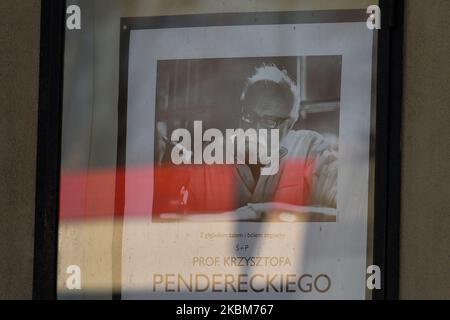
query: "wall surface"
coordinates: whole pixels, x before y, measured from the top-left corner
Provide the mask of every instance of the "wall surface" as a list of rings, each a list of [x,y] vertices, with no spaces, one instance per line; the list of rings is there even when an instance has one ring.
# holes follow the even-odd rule
[[[450,181],[450,125],[450,117],[448,79],[450,72],[450,44],[448,40],[450,12],[450,0],[406,0],[405,79],[403,136],[403,165],[401,247],[401,298],[450,298],[450,231],[450,200],[448,189]],[[32,285],[35,163],[36,150],[40,0],[1,0],[0,5],[0,298],[30,298]],[[130,4],[138,6],[141,1],[129,0]]]
[[[24,299],[31,298],[32,280],[34,223],[34,204],[37,121],[39,51],[40,0],[1,0],[0,5],[0,299]]]
[[[405,21],[405,68],[403,134],[403,166],[401,228],[401,298],[410,299],[450,298],[450,124],[450,91],[449,87],[450,71],[450,43],[449,38],[450,0],[406,0]]]

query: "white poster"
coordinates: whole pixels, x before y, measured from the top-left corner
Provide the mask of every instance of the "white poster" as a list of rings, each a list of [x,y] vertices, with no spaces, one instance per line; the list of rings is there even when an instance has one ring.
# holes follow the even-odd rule
[[[205,26],[178,28],[138,28],[129,31],[125,151],[124,219],[122,229],[122,299],[366,299],[366,287],[369,173],[373,64],[373,32],[367,29],[365,21],[341,23],[315,23]]]

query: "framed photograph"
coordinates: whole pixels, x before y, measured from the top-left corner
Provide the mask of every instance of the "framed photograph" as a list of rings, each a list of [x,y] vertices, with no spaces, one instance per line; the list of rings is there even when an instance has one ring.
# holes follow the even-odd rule
[[[382,1],[374,10],[346,9],[208,13],[152,16],[113,16],[118,24],[114,34],[114,60],[100,55],[107,40],[95,40],[96,33],[75,34],[61,29],[63,5],[43,1],[44,43],[42,58],[39,152],[37,201],[35,279],[36,298],[87,299],[100,296],[121,299],[245,300],[320,299],[396,299],[398,290],[399,141],[401,81],[402,1]],[[93,30],[108,24],[91,20]],[[49,28],[57,25],[60,33],[49,36]],[[376,8],[383,14],[377,31]],[[55,123],[47,127],[51,110]]]

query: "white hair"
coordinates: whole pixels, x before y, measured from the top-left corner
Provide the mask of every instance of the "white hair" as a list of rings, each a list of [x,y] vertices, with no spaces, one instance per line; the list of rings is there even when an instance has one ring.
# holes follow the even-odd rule
[[[255,73],[250,77],[248,79],[241,96],[241,103],[245,100],[248,89],[254,84],[261,81],[273,82],[280,85],[286,85],[290,90],[293,96],[293,104],[290,116],[292,117],[296,122],[299,116],[300,106],[300,95],[299,90],[297,86],[293,80],[288,75],[286,70],[280,70],[277,66],[273,65],[264,65],[260,67],[257,67]]]

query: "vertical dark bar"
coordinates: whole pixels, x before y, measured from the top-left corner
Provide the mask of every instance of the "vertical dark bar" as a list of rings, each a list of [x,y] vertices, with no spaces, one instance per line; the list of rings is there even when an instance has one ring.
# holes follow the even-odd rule
[[[374,252],[373,263],[381,268],[382,274],[382,289],[373,291],[373,299],[378,300],[384,299],[385,295],[386,253],[386,236],[387,214],[387,175],[388,170],[387,166],[388,162],[388,134],[389,90],[389,44],[390,28],[389,17],[391,8],[386,3],[386,1],[380,0],[381,15],[382,23],[381,30],[378,31],[378,41],[377,100],[376,123],[376,154],[375,179],[374,240],[373,238]]]
[[[402,76],[402,66],[403,16],[403,0],[380,0],[380,5],[382,16],[382,28],[379,32],[378,62],[377,123],[375,192],[374,250],[374,264],[380,266],[382,273],[382,289],[374,291],[373,298],[377,300],[385,299],[392,300],[398,299],[399,289],[399,243],[400,221],[400,178],[401,164],[400,160],[401,150],[400,142],[401,126]]]
[[[127,23],[126,19],[121,19],[120,42],[119,88],[118,123],[117,152],[115,196],[115,210],[114,219],[113,238],[114,244],[112,272],[113,277],[112,281],[113,285],[113,300],[120,300],[121,296],[122,268],[121,270],[122,256],[123,220],[125,204],[125,185],[126,163],[127,110],[128,90],[129,45],[130,39],[130,27]]]
[[[56,299],[57,295],[56,289],[57,265],[57,249],[59,189],[62,107],[63,67],[65,8],[65,0],[41,0],[41,34],[40,71],[38,122],[38,142],[36,186],[35,231],[34,265],[33,298],[45,300]]]
[[[389,117],[389,157],[388,188],[389,192],[387,198],[388,203],[387,220],[387,241],[386,253],[387,257],[386,268],[385,298],[389,300],[399,299],[399,261],[400,239],[401,183],[401,129],[402,107],[403,85],[403,35],[404,13],[404,0],[397,0],[393,2],[392,22],[390,42],[391,50],[389,93],[390,92],[389,103],[390,108]]]

